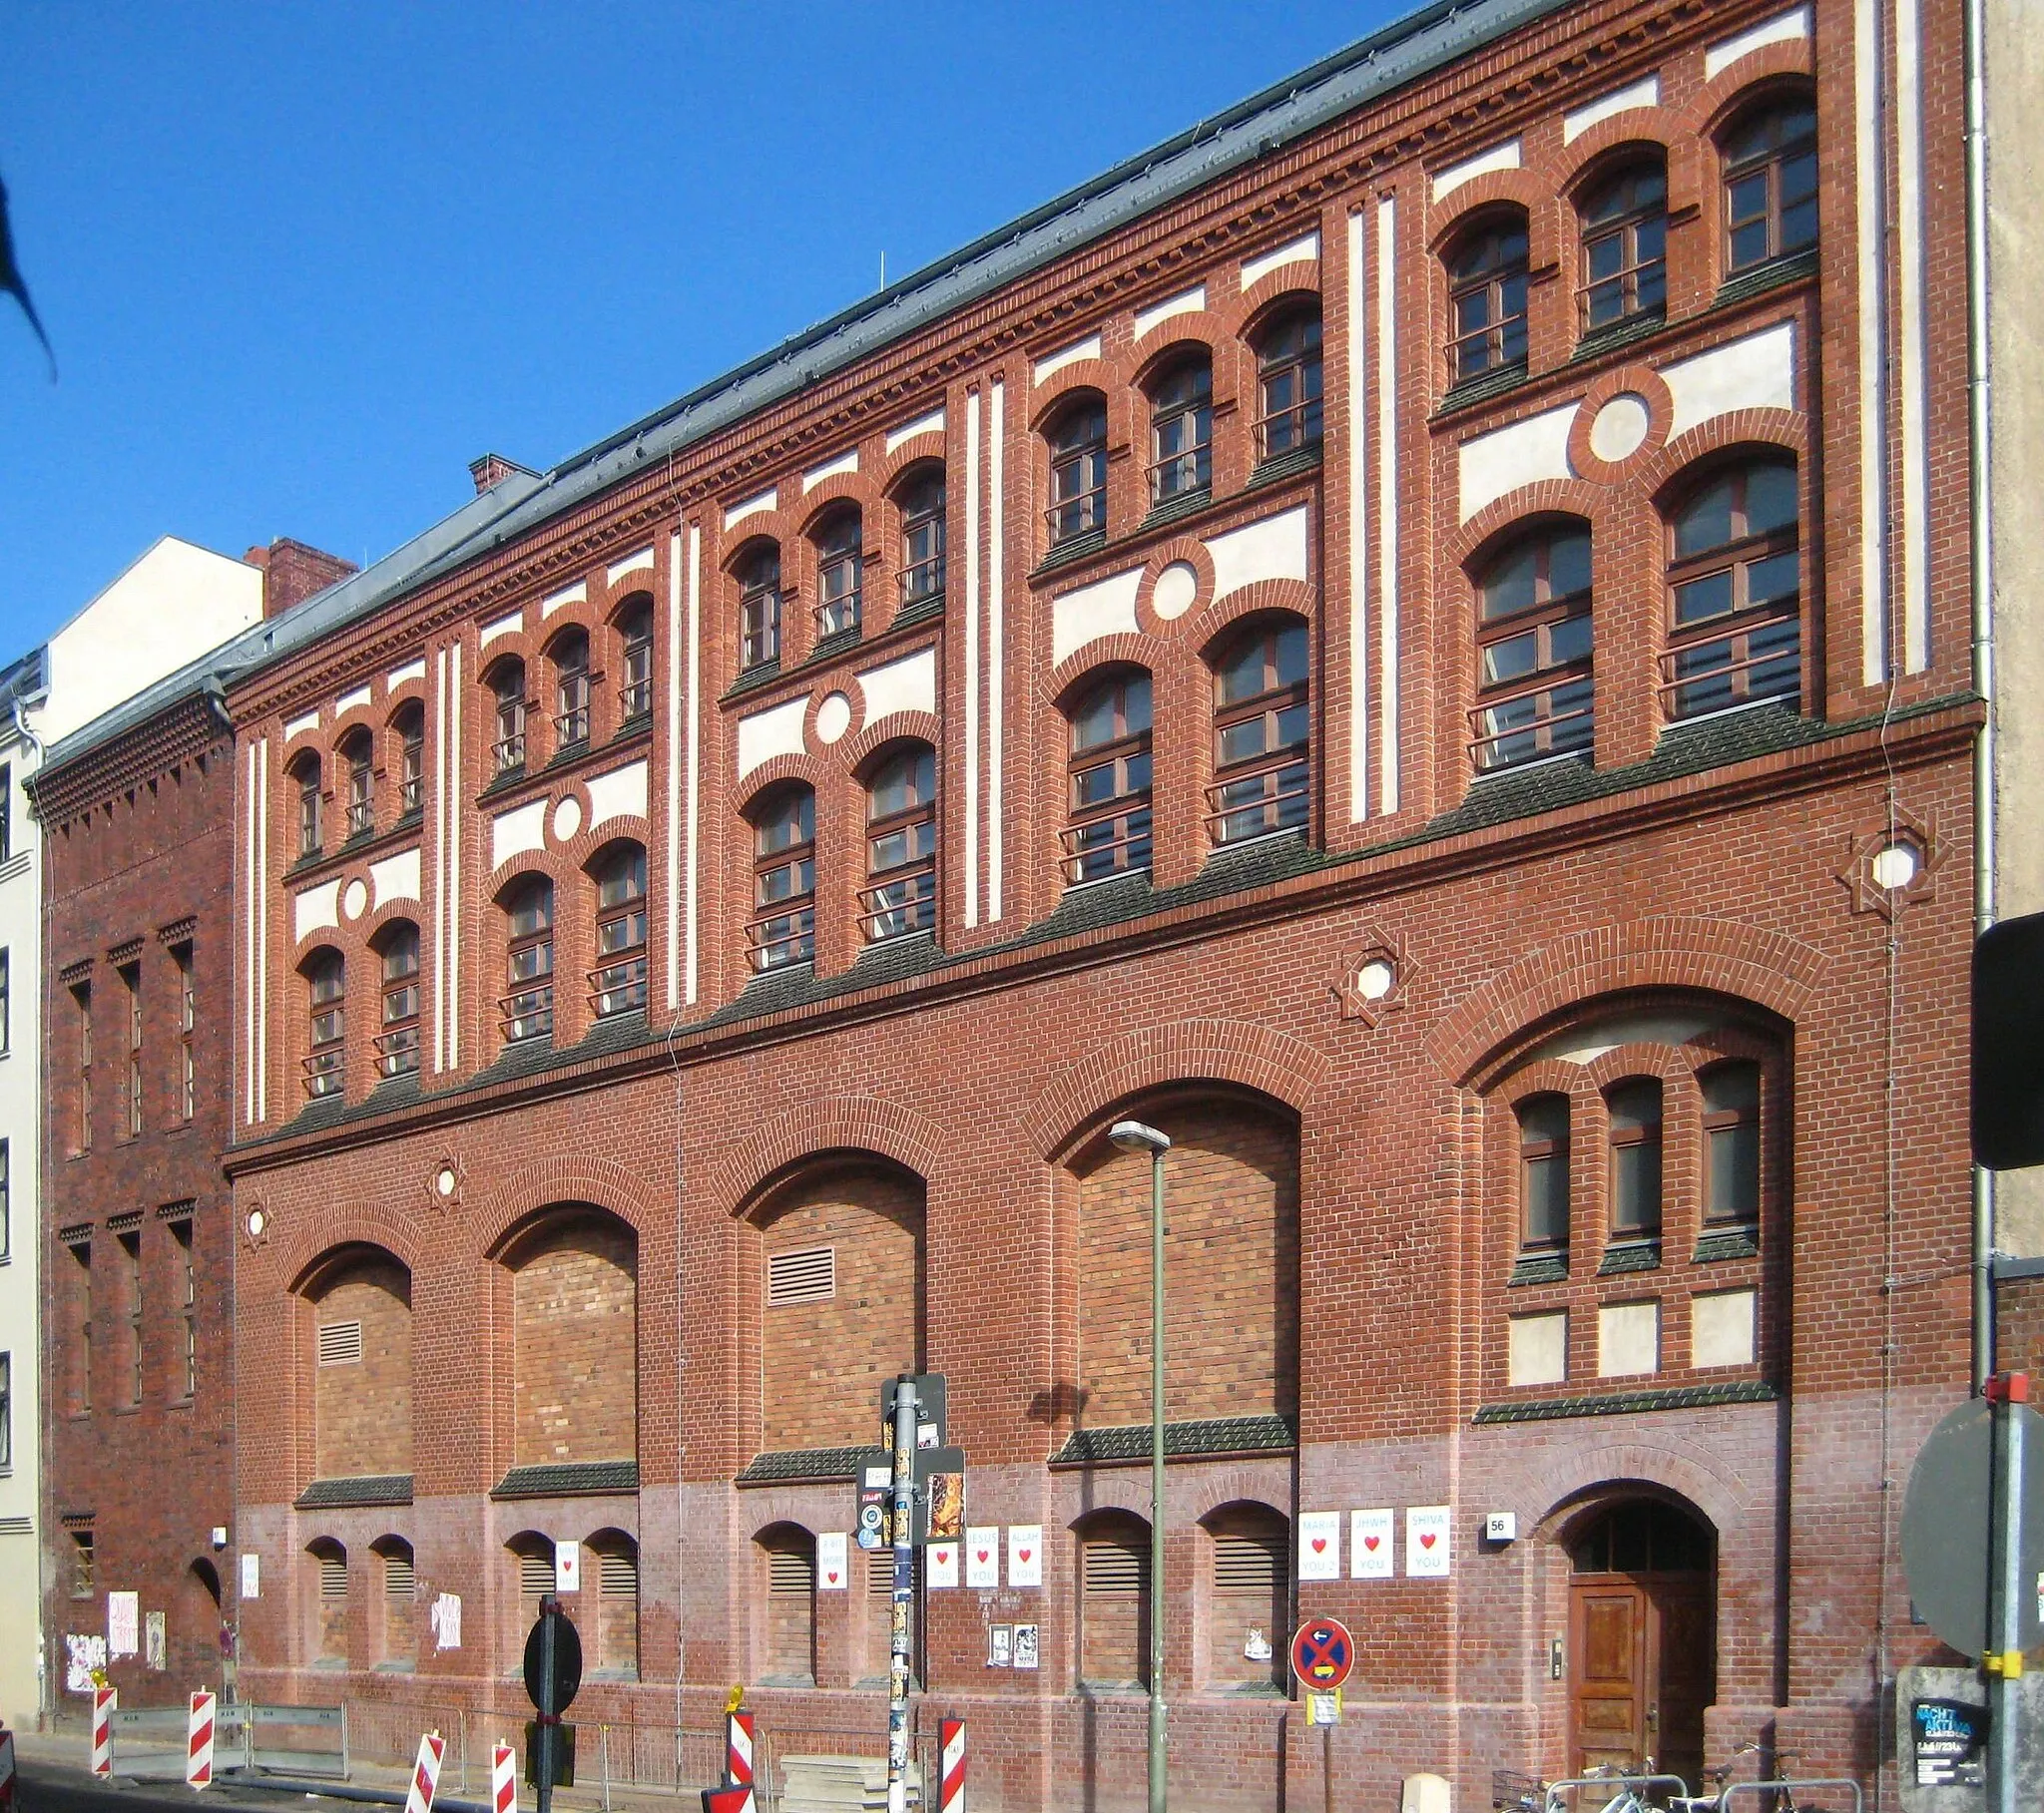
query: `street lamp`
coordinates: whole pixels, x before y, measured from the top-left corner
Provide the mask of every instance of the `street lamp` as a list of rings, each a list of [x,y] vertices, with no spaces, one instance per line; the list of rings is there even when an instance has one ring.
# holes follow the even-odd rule
[[[1150,1602],[1148,1764],[1148,1813],[1166,1813],[1166,1708],[1164,1694],[1164,1650],[1165,1397],[1164,1350],[1165,1206],[1164,1154],[1173,1142],[1165,1133],[1143,1123],[1126,1119],[1111,1126],[1110,1139],[1127,1151],[1148,1151],[1151,1159],[1152,1205],[1152,1395],[1151,1407],[1152,1535],[1149,1576]]]

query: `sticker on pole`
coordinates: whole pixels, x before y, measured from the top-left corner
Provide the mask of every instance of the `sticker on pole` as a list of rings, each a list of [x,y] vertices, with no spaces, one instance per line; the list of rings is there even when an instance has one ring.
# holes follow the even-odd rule
[[[1352,1638],[1344,1625],[1336,1619],[1323,1617],[1303,1621],[1293,1636],[1290,1647],[1291,1666],[1301,1685],[1309,1691],[1330,1692],[1345,1683],[1352,1667],[1354,1653]]]

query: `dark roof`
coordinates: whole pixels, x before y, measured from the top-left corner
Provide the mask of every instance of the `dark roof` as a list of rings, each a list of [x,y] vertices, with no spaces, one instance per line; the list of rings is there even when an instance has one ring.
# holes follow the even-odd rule
[[[1240,1417],[1173,1422],[1164,1426],[1166,1456],[1195,1457],[1289,1451],[1297,1445],[1294,1421],[1272,1413]],[[1150,1458],[1153,1428],[1148,1424],[1075,1430],[1051,1459],[1052,1466],[1124,1463]]]
[[[295,1507],[302,1510],[356,1507],[410,1505],[413,1501],[413,1475],[360,1476],[313,1481],[295,1501]]]
[[[547,1498],[632,1493],[639,1491],[639,1469],[636,1460],[537,1465],[513,1468],[489,1494],[493,1500]]]
[[[861,1468],[889,1461],[888,1451],[876,1447],[856,1446],[793,1451],[771,1451],[759,1454],[738,1474],[736,1484],[746,1485],[799,1481],[826,1481],[856,1478]]]
[[[1569,1418],[1777,1402],[1782,1395],[1777,1386],[1765,1381],[1749,1380],[1628,1392],[1495,1403],[1481,1407],[1472,1419],[1475,1424],[1505,1424]]]

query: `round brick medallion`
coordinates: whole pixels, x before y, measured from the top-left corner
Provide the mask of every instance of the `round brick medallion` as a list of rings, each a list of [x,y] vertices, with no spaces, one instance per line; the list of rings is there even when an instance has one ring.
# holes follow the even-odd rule
[[[368,891],[365,883],[357,877],[347,883],[339,900],[342,914],[351,922],[360,918],[368,906]]]
[[[1628,459],[1645,444],[1651,425],[1650,410],[1645,399],[1633,392],[1625,392],[1609,399],[1596,414],[1590,429],[1590,448],[1598,458],[1613,464]]]
[[[849,700],[843,692],[833,691],[824,698],[816,709],[814,724],[817,739],[827,745],[834,744],[843,737],[851,724],[852,710]]]
[[[1197,596],[1198,576],[1191,563],[1176,560],[1163,569],[1157,577],[1151,599],[1152,607],[1158,617],[1169,621],[1183,617],[1192,607]]]
[[[561,799],[554,808],[552,824],[555,841],[564,843],[572,840],[579,831],[583,821],[583,811],[579,800],[571,795]]]

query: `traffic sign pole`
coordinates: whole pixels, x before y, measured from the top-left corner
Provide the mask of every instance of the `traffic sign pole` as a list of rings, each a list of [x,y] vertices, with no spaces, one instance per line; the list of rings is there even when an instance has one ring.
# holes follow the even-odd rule
[[[555,1640],[558,1602],[550,1592],[542,1596],[540,1613],[541,1627],[539,1685],[536,1707],[538,1714],[536,1771],[536,1813],[551,1813],[555,1766],[558,1754],[559,1718],[556,1702],[557,1680],[557,1645]]]
[[[1990,1382],[1988,1394],[1992,1406],[1994,1491],[1991,1500],[1989,1640],[1992,1647],[1985,1659],[1990,1709],[1986,1772],[1987,1806],[1991,1813],[2017,1813],[2016,1739],[2020,1715],[2020,1680],[2023,1664],[2022,1582],[2037,1560],[2023,1555],[2023,1508],[2026,1464],[2025,1421],[2019,1410],[2029,1397],[2026,1373],[2002,1373]]]
[[[892,1451],[892,1578],[887,1799],[888,1813],[906,1813],[909,1738],[908,1725],[909,1633],[912,1595],[914,1467],[916,1438],[916,1381],[907,1374],[898,1380],[893,1402]]]

